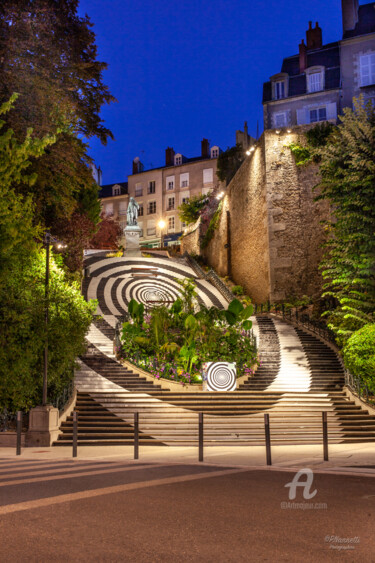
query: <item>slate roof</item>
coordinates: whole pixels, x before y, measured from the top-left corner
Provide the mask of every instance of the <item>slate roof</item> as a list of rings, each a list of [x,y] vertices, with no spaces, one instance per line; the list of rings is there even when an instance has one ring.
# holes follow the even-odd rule
[[[325,90],[335,89],[340,87],[340,62],[339,43],[335,42],[323,46],[322,48],[307,51],[307,67],[316,66],[325,66]],[[284,58],[281,71],[289,75],[289,86],[288,97],[299,96],[307,93],[306,84],[306,78],[305,73],[300,74],[299,69],[299,54]],[[272,101],[272,89],[270,81],[263,84],[263,102]]]
[[[358,17],[358,21],[354,29],[345,32],[342,39],[346,39],[375,32],[375,3],[370,3],[363,5],[359,6]]]
[[[120,186],[121,190],[121,195],[124,195],[128,193],[128,182],[116,182],[118,183],[114,183],[101,186],[101,188],[99,192],[99,198],[104,198],[113,197],[113,186],[118,185]]]

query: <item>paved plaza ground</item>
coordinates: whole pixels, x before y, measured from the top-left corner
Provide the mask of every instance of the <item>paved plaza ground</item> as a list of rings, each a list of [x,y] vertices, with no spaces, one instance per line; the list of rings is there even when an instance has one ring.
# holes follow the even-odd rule
[[[141,448],[139,461],[132,461],[132,448],[78,448],[78,458],[73,460],[69,448],[24,449],[20,457],[10,448],[0,449],[0,529],[2,562],[39,561],[294,561],[375,561],[374,519],[375,515],[375,457],[372,444],[330,447],[331,462],[322,462],[317,446],[274,447],[272,452],[275,465],[268,469],[264,465],[264,448],[205,448],[205,463],[196,462],[197,451],[191,448]],[[308,492],[318,491],[310,501],[303,498],[304,489],[297,487],[295,500],[290,500],[288,485],[300,467],[312,467],[313,482]]]

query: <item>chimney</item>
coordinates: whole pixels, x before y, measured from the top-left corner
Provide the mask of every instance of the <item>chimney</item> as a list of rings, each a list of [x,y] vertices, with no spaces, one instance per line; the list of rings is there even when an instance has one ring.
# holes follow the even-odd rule
[[[205,138],[203,138],[201,142],[201,156],[204,158],[209,158],[209,141]]]
[[[304,45],[304,40],[302,39],[300,44],[299,45],[299,65],[300,75],[304,72],[307,67],[307,51],[305,43]]]
[[[343,35],[347,31],[354,29],[358,21],[358,4],[359,4],[358,0],[341,0],[342,9],[342,13]]]
[[[309,28],[306,32],[306,36],[307,50],[313,49],[317,49],[322,47],[322,30],[319,26],[317,21],[315,28],[312,28],[312,23],[310,20],[309,24]]]
[[[132,173],[133,174],[137,174],[143,171],[144,168],[142,163],[141,162],[139,157],[137,157],[133,160]]]
[[[173,148],[169,147],[168,146],[165,152],[165,166],[173,166],[174,164],[174,158],[175,152]]]

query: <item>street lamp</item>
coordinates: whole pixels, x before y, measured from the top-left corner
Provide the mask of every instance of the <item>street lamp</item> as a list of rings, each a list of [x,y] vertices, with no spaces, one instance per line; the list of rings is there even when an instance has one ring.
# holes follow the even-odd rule
[[[162,218],[158,223],[158,227],[160,228],[161,242],[161,248],[165,247],[164,246],[164,236],[163,229],[165,228],[166,224],[166,223]]]
[[[62,244],[56,239],[47,231],[45,235],[44,241],[46,249],[46,259],[45,282],[45,300],[44,309],[45,331],[44,365],[43,378],[43,383],[42,406],[47,406],[47,394],[48,372],[48,336],[49,314],[49,276],[50,254],[50,247],[51,243],[58,243],[57,245],[58,249],[65,248],[66,245]]]
[[[51,234],[47,231],[45,234],[46,258],[45,283],[45,303],[44,308],[45,330],[46,332],[45,337],[44,360],[43,386],[42,405],[45,406],[47,405],[47,386],[48,364],[48,333],[49,311],[49,305],[48,301],[49,295],[49,259],[51,239]]]

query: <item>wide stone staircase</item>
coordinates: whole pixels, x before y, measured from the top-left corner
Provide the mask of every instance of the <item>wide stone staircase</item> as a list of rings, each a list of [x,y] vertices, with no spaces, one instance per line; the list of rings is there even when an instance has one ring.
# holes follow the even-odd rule
[[[132,445],[134,438],[134,413],[139,415],[139,445],[198,445],[198,413],[204,413],[204,445],[264,445],[264,414],[269,413],[272,444],[322,444],[322,411],[327,412],[329,443],[350,443],[375,441],[375,417],[348,397],[344,387],[344,373],[335,351],[318,337],[299,327],[295,327],[271,315],[259,315],[253,320],[261,363],[255,375],[242,382],[234,393],[214,393],[191,390],[169,391],[164,384],[139,374],[136,368],[128,369],[117,361],[113,353],[114,328],[120,315],[126,314],[126,302],[133,296],[132,291],[142,292],[142,280],[136,277],[136,290],[127,279],[134,275],[125,260],[90,260],[91,267],[96,269],[84,285],[85,296],[99,298],[98,314],[103,316],[96,320],[88,334],[89,345],[86,354],[80,358],[81,368],[76,374],[77,399],[75,410],[78,415],[78,445]],[[147,259],[147,267],[159,268],[160,276],[176,271],[182,276],[185,267],[180,259],[177,264],[163,259],[161,265],[154,259]],[[55,446],[72,445],[73,417],[71,413],[61,427],[61,432]],[[220,299],[214,289],[206,285],[201,294],[202,301]],[[152,287],[149,277],[144,279],[149,292]],[[192,270],[187,265],[186,272],[191,278]]]

